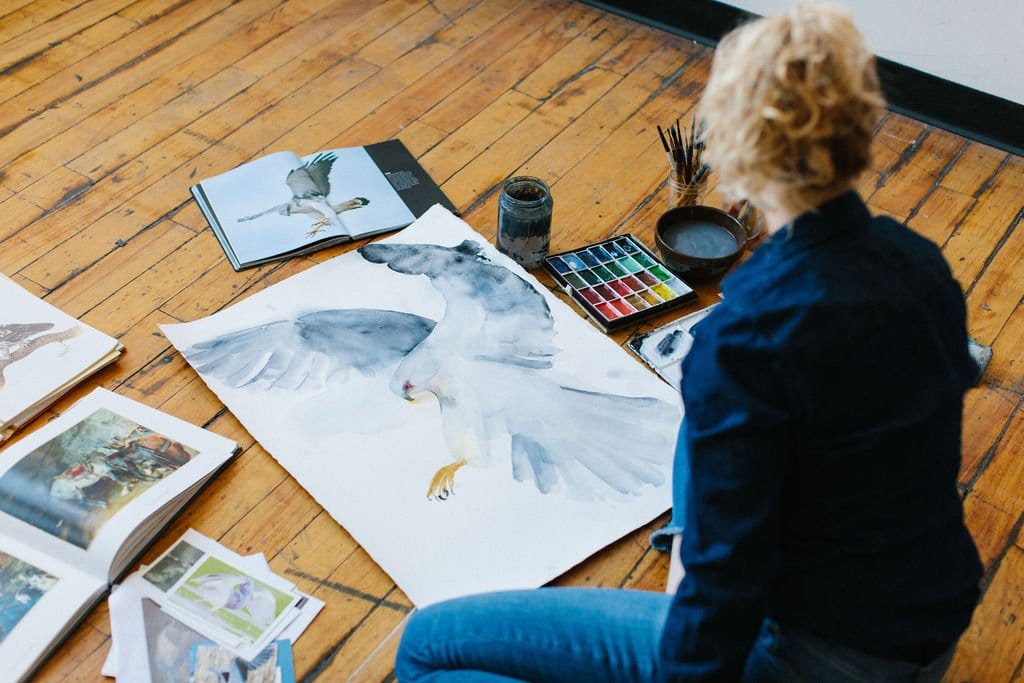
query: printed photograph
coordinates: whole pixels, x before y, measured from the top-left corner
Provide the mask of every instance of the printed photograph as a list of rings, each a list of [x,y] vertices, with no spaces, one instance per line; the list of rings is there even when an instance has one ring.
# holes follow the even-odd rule
[[[208,556],[188,578],[169,594],[171,601],[198,616],[208,623],[254,642],[260,639],[268,628],[296,600],[293,595],[276,589],[219,559]]]
[[[0,645],[35,605],[57,582],[58,578],[28,563],[6,553],[0,551]]]
[[[284,252],[326,237],[345,235],[356,236],[407,225],[416,219],[363,147],[354,147],[326,151],[301,158],[277,154],[262,158],[202,183],[202,188],[221,221],[221,227],[240,260],[246,261]]]
[[[162,558],[156,563],[142,577],[165,593],[194,565],[202,558],[204,552],[181,540]]]
[[[179,683],[190,680],[191,658],[193,648],[198,644],[209,643],[209,639],[173,618],[162,610],[158,604],[148,598],[142,600],[142,606],[151,683]]]
[[[232,683],[279,683],[282,679],[278,670],[278,654],[279,644],[275,642],[270,644],[251,661],[247,661],[235,655],[231,650],[215,644],[202,644],[194,646],[194,668],[192,680],[196,683],[218,683],[225,681]]]
[[[197,455],[197,451],[106,409],[99,409],[81,422],[30,452],[0,478],[0,510],[81,548],[87,549],[101,528],[126,505],[152,486],[170,475]]]

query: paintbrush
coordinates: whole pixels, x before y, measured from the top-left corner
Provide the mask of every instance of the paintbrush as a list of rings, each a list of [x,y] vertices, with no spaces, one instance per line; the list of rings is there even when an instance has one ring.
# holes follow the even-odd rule
[[[710,170],[702,160],[704,145],[699,138],[699,129],[694,115],[691,119],[689,130],[683,131],[679,117],[665,129],[657,125],[659,136],[668,157],[671,171],[679,184],[692,185],[702,181]]]

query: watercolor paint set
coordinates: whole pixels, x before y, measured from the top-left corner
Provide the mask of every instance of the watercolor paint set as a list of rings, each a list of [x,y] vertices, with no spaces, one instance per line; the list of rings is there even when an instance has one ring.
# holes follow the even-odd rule
[[[674,274],[647,248],[633,234],[625,234],[577,249],[548,256],[543,263],[544,267],[576,303],[606,332],[611,332],[690,301],[696,297],[694,290]]]

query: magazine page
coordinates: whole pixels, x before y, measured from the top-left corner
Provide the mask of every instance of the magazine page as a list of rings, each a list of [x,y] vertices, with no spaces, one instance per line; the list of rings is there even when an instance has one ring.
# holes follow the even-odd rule
[[[15,539],[0,536],[0,660],[4,666],[4,680],[19,680],[28,674],[77,622],[80,615],[90,608],[98,595],[106,589],[106,583],[102,577],[88,576],[72,566],[45,555]]]
[[[0,431],[6,423],[17,420],[20,416],[31,417],[67,388],[118,355],[119,344],[115,339],[92,328],[33,295],[6,277],[0,276],[0,358]]]
[[[111,566],[117,552],[147,520],[188,489],[220,468],[232,455],[236,447],[232,441],[127,398],[98,388],[49,424],[5,450],[0,463],[0,526],[10,535],[48,556],[59,557],[91,574],[109,579],[123,568]]]

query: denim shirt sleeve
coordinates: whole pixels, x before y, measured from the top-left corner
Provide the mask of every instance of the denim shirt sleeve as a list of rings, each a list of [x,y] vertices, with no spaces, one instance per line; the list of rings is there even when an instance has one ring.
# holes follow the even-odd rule
[[[661,649],[667,680],[738,680],[765,613],[770,588],[780,566],[780,506],[787,456],[791,451],[789,423],[776,343],[759,337],[756,320],[734,315],[727,303],[701,323],[684,367],[683,396],[687,407],[684,434],[690,455],[690,479],[686,494],[685,530],[681,542],[681,557],[687,573],[676,594],[663,634]]]

